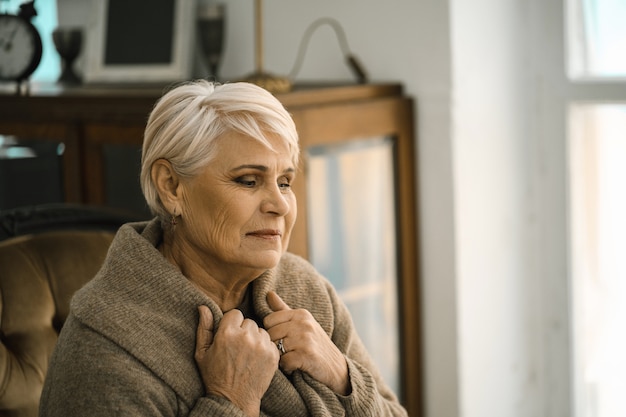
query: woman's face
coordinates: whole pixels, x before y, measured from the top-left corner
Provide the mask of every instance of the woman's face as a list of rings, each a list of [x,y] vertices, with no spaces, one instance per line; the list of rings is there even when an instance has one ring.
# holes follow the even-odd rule
[[[297,213],[296,199],[291,187],[295,176],[295,167],[287,147],[280,139],[268,138],[274,149],[270,150],[255,140],[238,133],[229,133],[218,141],[214,159],[199,175],[183,184],[185,205],[182,215],[183,219],[174,233],[185,240],[184,247],[213,273],[238,273],[242,270],[258,273],[277,265],[281,256],[286,250]]]

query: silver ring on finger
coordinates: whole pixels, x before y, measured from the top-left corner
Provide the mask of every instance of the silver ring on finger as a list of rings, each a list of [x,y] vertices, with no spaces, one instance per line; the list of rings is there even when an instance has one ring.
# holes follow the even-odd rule
[[[283,338],[282,338],[278,341],[277,346],[277,347],[281,355],[285,354],[286,352],[285,348],[284,347]]]

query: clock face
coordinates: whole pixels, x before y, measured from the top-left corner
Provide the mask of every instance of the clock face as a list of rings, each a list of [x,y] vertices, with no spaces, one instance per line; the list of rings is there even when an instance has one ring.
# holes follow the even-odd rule
[[[41,59],[42,49],[41,38],[31,23],[18,16],[4,14],[0,14],[0,80],[11,81],[21,81],[31,75],[37,67]]]

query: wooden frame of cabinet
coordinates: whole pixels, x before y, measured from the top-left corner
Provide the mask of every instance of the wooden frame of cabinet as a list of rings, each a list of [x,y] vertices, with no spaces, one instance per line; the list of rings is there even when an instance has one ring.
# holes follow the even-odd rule
[[[414,144],[414,113],[413,100],[405,96],[400,85],[391,83],[338,86],[303,86],[292,92],[276,95],[294,118],[299,133],[302,149],[312,146],[347,141],[360,138],[382,136],[390,137],[394,142],[398,253],[398,283],[400,304],[402,385],[401,399],[412,417],[422,416],[422,368],[421,329],[417,234],[418,230],[417,218],[416,159]],[[67,202],[101,205],[106,203],[104,169],[103,146],[107,144],[129,144],[141,147],[144,126],[151,109],[164,88],[80,88],[65,90],[55,87],[39,91],[33,90],[30,96],[0,95],[0,134],[10,134],[31,138],[62,140],[67,148],[63,158],[64,171],[63,175]],[[298,200],[299,216],[291,238],[290,251],[308,257],[306,181],[298,180],[293,188]]]
[[[297,100],[282,100],[291,113],[298,127],[301,148],[380,136],[389,136],[393,138],[395,146],[394,152],[397,184],[396,195],[397,199],[399,264],[400,281],[399,285],[402,307],[402,332],[403,400],[411,416],[421,416],[421,354],[419,334],[419,315],[417,298],[418,294],[417,229],[416,214],[415,155],[413,135],[413,103],[411,99],[401,96],[398,91],[390,96],[372,97],[366,99],[342,100],[320,104],[299,104]],[[308,243],[306,238],[307,198],[304,181],[297,181],[295,189],[298,200],[299,220],[294,231],[290,250],[305,257],[308,255]]]

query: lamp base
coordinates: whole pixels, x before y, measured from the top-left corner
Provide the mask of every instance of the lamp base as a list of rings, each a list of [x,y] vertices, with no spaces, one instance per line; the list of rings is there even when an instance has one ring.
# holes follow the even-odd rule
[[[249,75],[242,80],[248,82],[252,83],[266,89],[271,93],[286,93],[292,90],[292,82],[288,78],[284,77],[277,76],[266,73],[260,72],[256,72]]]

